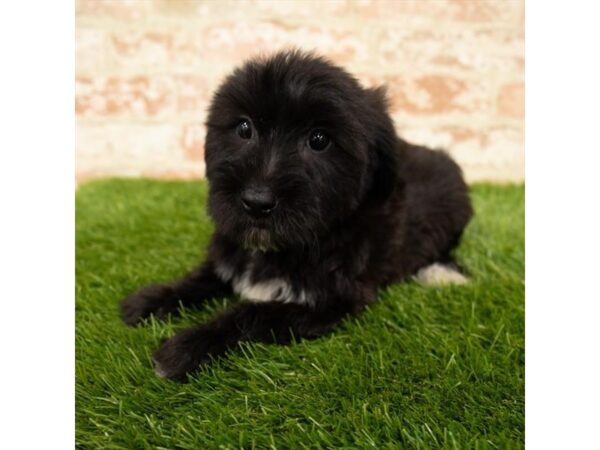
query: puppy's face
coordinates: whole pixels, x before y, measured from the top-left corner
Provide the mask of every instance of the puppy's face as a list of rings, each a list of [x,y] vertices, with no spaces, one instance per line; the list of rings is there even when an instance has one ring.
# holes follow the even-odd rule
[[[371,191],[382,163],[380,146],[393,145],[395,135],[387,114],[381,92],[362,89],[355,80],[342,70],[318,58],[294,52],[279,54],[269,59],[250,62],[227,78],[214,96],[207,121],[206,158],[207,174],[210,184],[209,209],[219,231],[249,249],[274,250],[295,246],[310,246],[353,212]]]

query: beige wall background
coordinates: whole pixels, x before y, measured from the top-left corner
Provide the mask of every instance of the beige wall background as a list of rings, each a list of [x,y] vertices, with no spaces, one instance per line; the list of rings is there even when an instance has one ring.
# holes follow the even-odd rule
[[[268,53],[292,46],[319,52],[348,70],[367,86],[387,84],[392,106],[391,112],[400,135],[411,141],[448,150],[461,165],[469,181],[522,181],[524,176],[524,3],[519,0],[295,0],[76,0],[76,177],[79,182],[107,176],[144,176],[162,178],[196,178],[204,176],[203,149],[205,112],[212,93],[226,74],[244,60],[259,53]]]

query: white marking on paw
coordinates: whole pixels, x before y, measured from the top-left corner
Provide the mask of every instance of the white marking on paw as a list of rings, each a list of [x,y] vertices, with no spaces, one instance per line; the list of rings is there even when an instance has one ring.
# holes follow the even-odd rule
[[[155,361],[154,364],[154,371],[157,376],[161,378],[166,378],[167,374],[166,373],[159,364]]]
[[[435,263],[423,268],[418,271],[415,278],[419,283],[428,286],[432,286],[449,285],[453,284],[458,285],[466,284],[468,282],[468,278],[466,277],[453,267],[439,263]]]

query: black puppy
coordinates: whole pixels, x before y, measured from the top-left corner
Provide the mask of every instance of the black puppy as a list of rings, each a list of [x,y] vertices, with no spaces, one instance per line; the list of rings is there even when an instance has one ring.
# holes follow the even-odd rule
[[[363,89],[351,75],[321,58],[295,51],[250,61],[227,78],[214,95],[208,116],[205,155],[210,190],[208,207],[216,226],[206,262],[183,278],[171,284],[148,286],[122,302],[123,319],[132,326],[152,314],[161,318],[177,312],[179,305],[198,305],[209,299],[237,293],[243,300],[208,323],[184,331],[165,342],[154,355],[158,375],[184,381],[186,374],[233,348],[241,341],[288,343],[293,338],[313,338],[323,334],[348,315],[355,314],[376,300],[378,288],[420,273],[423,278],[451,274],[457,282],[465,279],[458,272],[443,268],[455,267],[451,254],[472,214],[467,188],[457,165],[444,153],[409,144],[396,135],[387,107],[383,89]]]

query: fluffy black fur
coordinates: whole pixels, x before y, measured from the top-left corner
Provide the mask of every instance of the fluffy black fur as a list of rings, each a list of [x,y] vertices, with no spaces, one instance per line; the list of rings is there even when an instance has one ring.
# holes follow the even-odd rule
[[[157,374],[176,380],[185,380],[187,374],[245,341],[287,343],[293,338],[313,338],[323,334],[348,315],[355,314],[376,300],[378,288],[414,275],[419,269],[436,262],[452,263],[451,254],[472,214],[468,191],[458,166],[444,153],[409,144],[396,135],[382,89],[365,89],[347,72],[314,55],[292,51],[250,61],[227,78],[214,95],[208,118],[205,156],[210,187],[208,209],[216,225],[207,260],[200,267],[173,284],[149,286],[122,301],[123,320],[132,326],[152,314],[158,317],[177,312],[178,305],[200,305],[204,300],[236,293],[248,297],[208,323],[184,331],[165,342],[154,356]],[[308,140],[315,129],[324,131],[332,141],[324,151],[313,151]],[[249,192],[268,203],[257,217],[241,199]],[[250,129],[251,137],[239,132],[243,120]]]

